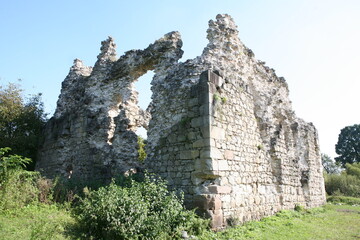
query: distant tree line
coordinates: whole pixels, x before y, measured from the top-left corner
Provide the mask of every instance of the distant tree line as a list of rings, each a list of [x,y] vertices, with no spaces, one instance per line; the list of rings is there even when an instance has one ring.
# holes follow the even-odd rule
[[[334,196],[341,196],[360,197],[360,124],[356,124],[354,125],[345,127],[341,131],[339,135],[337,144],[335,145],[335,149],[338,156],[333,159],[326,154],[322,154],[322,162],[325,172],[325,186],[327,194]]]

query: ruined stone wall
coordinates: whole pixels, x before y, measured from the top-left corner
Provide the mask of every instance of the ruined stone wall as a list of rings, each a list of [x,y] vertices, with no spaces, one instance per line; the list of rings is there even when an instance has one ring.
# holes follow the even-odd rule
[[[37,168],[47,176],[52,177],[57,175],[88,180],[105,180],[117,175],[142,166],[138,159],[138,148],[136,131],[139,126],[147,127],[150,115],[148,111],[142,109],[138,106],[137,93],[134,88],[134,82],[149,70],[165,69],[170,66],[182,56],[182,43],[178,32],[171,32],[145,49],[129,51],[116,60],[115,44],[112,38],[102,42],[101,52],[93,68],[84,66],[80,60],[75,60],[69,73],[62,85],[62,89],[54,116],[48,121],[44,134],[44,140],[38,156]]]
[[[201,56],[168,69],[162,78],[167,80],[162,82],[159,76],[154,77],[153,86],[162,86],[164,90],[161,94],[154,91],[154,101],[163,101],[167,104],[159,104],[153,108],[148,137],[150,146],[147,167],[167,179],[172,187],[184,190],[187,205],[198,207],[199,213],[212,218],[214,227],[226,225],[227,219],[236,218],[242,221],[257,219],[284,209],[294,208],[295,204],[311,207],[323,204],[325,200],[325,195],[317,133],[313,125],[306,123],[294,115],[288,95],[288,88],[284,79],[277,77],[273,69],[266,67],[263,62],[256,60],[252,51],[245,47],[239,39],[236,25],[228,15],[218,15],[216,21],[209,21],[208,37],[209,43]],[[172,120],[164,118],[165,114],[176,116]],[[164,123],[170,124],[168,128],[164,127]],[[160,126],[157,130],[151,126]]]
[[[325,203],[325,195],[318,138],[315,127],[296,117],[292,109],[286,81],[260,61],[256,60],[252,51],[239,40],[237,27],[229,15],[218,15],[215,21],[209,21],[208,37],[209,42],[201,56],[182,62],[178,62],[182,54],[180,35],[175,32],[169,33],[144,50],[131,50],[117,60],[115,56],[115,45],[111,38],[104,42],[98,60],[93,69],[85,66],[77,59],[64,82],[55,115],[46,126],[44,143],[39,153],[40,159],[37,167],[49,176],[61,175],[89,179],[96,178],[105,179],[133,168],[144,168],[161,176],[168,181],[170,188],[184,191],[186,206],[197,207],[199,214],[212,218],[213,227],[218,228],[226,225],[229,219],[250,220],[273,214],[279,210],[292,208],[297,204],[309,207],[317,206]],[[153,92],[151,104],[146,111],[137,107],[137,94],[132,84],[148,70],[154,70],[155,74],[151,83]],[[148,129],[147,157],[144,166],[137,161],[137,138],[135,131],[140,125]]]

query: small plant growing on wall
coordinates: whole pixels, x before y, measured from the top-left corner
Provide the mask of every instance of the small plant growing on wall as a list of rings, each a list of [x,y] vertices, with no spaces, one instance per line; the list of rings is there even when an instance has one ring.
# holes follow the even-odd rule
[[[218,94],[214,94],[213,97],[214,101],[220,101],[221,99],[221,98]]]
[[[220,100],[222,104],[225,104],[227,102],[227,98],[225,97],[221,97],[220,95],[216,94],[214,94],[213,98],[215,102],[220,102]]]
[[[139,146],[138,151],[138,159],[140,162],[144,162],[145,159],[147,155],[145,151],[146,142],[147,141],[142,138],[143,137],[138,136],[138,148]]]

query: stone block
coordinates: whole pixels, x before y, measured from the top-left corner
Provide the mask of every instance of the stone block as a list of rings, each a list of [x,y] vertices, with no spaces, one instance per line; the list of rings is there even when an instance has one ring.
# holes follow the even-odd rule
[[[213,147],[210,149],[211,153],[211,158],[218,159],[224,159],[223,155],[219,149],[217,148],[213,148]]]
[[[182,135],[179,135],[177,138],[178,143],[179,142],[183,142],[186,141],[186,136]]]
[[[190,107],[195,106],[198,104],[198,98],[191,98],[188,103],[188,104]]]
[[[228,161],[226,160],[218,160],[217,163],[218,168],[216,168],[220,171],[226,171],[230,170],[228,163]]]
[[[233,151],[227,150],[226,151],[225,149],[224,154],[225,159],[230,160],[234,160],[234,155]]]
[[[213,163],[212,159],[207,159],[199,158],[201,159],[196,159],[195,162],[195,170],[199,171],[208,170],[213,170]]]
[[[206,146],[205,141],[205,139],[200,139],[194,142],[192,143],[194,144],[192,144],[194,148],[200,148]]]
[[[211,138],[212,138],[220,140],[224,140],[225,138],[225,130],[221,128],[213,126],[212,125],[210,134]]]
[[[190,140],[192,140],[196,139],[198,134],[194,132],[190,132],[187,134],[187,138]]]
[[[199,111],[200,115],[205,116],[209,116],[210,114],[210,109],[209,104],[204,104],[199,107]]]
[[[206,158],[219,159],[223,159],[223,155],[220,150],[214,147],[209,147],[211,148],[205,149],[200,151],[200,158]]]
[[[200,126],[200,130],[203,138],[210,138],[210,127],[208,126]]]
[[[192,197],[192,205],[191,207],[200,209],[201,210],[206,210],[207,208],[207,199],[205,195],[196,195]]]
[[[230,186],[219,186],[213,185],[208,187],[209,192],[215,194],[226,194],[231,193],[231,189],[232,190]]]
[[[181,151],[180,154],[180,159],[184,160],[189,159],[194,159],[198,157],[199,157],[199,151],[197,150],[184,150],[186,151]]]
[[[213,84],[214,83],[216,87],[221,87],[223,85],[224,81],[221,77],[216,77],[218,78],[214,78]]]
[[[223,227],[224,223],[223,218],[223,214],[221,210],[217,210],[219,211],[212,211],[211,216],[211,228],[214,229],[221,229]]]
[[[215,195],[216,196],[212,196],[206,199],[207,201],[206,200],[206,205],[205,205],[208,210],[220,210],[222,206],[222,204],[221,200],[219,196]]]
[[[199,117],[197,118],[193,118],[191,121],[191,127],[197,128],[196,127],[204,126],[203,121],[204,120],[203,117]]]
[[[210,149],[203,149],[205,150],[201,150],[200,153],[200,158],[205,159],[211,159],[211,153]]]

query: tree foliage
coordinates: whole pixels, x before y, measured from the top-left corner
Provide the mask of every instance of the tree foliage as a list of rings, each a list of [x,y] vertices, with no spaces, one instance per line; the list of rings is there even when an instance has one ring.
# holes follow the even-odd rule
[[[326,173],[331,174],[338,174],[340,173],[342,169],[341,168],[340,163],[336,163],[331,157],[326,154],[321,154],[322,162],[322,164]]]
[[[46,116],[41,98],[41,94],[34,95],[24,101],[22,94],[22,90],[18,85],[10,83],[7,87],[0,86],[0,148],[9,147],[12,149],[12,153],[24,156],[34,160],[32,165],[27,167],[31,170],[35,163],[38,144],[42,129],[46,121]]]
[[[339,156],[335,158],[336,162],[340,162],[344,167],[346,163],[348,163],[352,164],[353,163],[360,162],[360,124],[356,124],[352,126],[348,126],[342,129],[339,135],[337,144],[336,145],[336,152]]]
[[[346,167],[346,173],[349,175],[355,176],[359,178],[360,180],[360,163],[348,164],[347,162]]]
[[[330,195],[350,196],[353,197],[360,197],[360,164],[358,163],[351,164],[347,163],[345,167],[347,169],[340,174],[334,174],[326,175],[325,178],[325,186],[326,192]]]
[[[138,136],[138,159],[140,162],[144,162],[144,159],[145,161],[147,155],[145,151],[146,141],[147,140],[145,140],[140,136]]]

